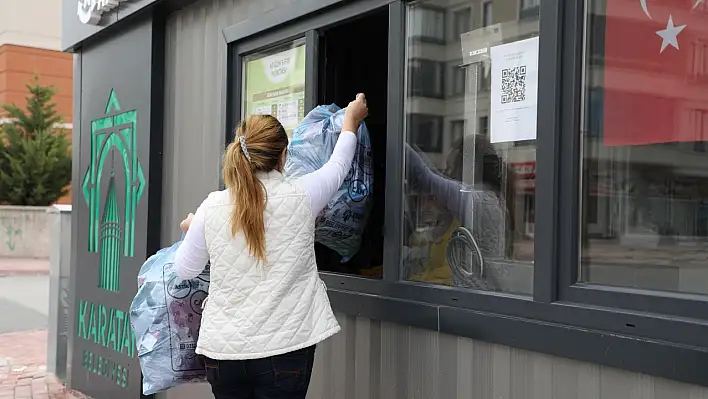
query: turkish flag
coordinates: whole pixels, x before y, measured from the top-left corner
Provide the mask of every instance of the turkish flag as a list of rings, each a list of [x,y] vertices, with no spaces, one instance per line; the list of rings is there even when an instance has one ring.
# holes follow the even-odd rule
[[[607,0],[604,45],[604,113],[603,122],[604,142],[605,146],[638,145],[658,143],[708,141],[708,4],[708,0]]]

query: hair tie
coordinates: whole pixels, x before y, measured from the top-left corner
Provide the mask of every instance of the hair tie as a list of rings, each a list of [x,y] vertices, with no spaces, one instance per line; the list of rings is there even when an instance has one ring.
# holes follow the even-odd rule
[[[251,157],[247,149],[246,145],[246,141],[245,136],[239,136],[238,139],[239,140],[242,152],[249,162],[251,162]]]

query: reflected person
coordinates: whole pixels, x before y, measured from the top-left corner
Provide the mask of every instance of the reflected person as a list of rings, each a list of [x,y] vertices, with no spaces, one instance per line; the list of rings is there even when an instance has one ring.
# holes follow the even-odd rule
[[[407,175],[406,180],[409,190],[425,198],[431,199],[440,213],[438,219],[444,223],[425,238],[412,231],[408,239],[410,260],[405,261],[413,265],[417,247],[428,245],[423,266],[409,272],[411,280],[484,289],[503,290],[491,276],[481,276],[468,273],[472,267],[471,262],[479,265],[479,258],[469,257],[467,264],[455,261],[450,265],[451,249],[458,247],[458,241],[452,247],[447,244],[458,234],[461,226],[471,233],[473,245],[463,250],[487,260],[508,258],[512,256],[513,236],[514,174],[483,135],[471,135],[459,139],[448,153],[444,175],[432,169],[417,151],[406,144]],[[415,225],[414,217],[407,211],[408,221]],[[463,177],[475,183],[471,184],[462,183]],[[469,154],[469,160],[465,159],[464,154]],[[466,172],[472,176],[462,176]]]

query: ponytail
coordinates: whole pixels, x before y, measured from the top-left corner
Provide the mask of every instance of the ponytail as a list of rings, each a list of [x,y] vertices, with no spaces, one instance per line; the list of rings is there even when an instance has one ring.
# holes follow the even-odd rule
[[[267,194],[264,185],[257,176],[257,172],[269,172],[279,167],[281,156],[288,143],[288,138],[281,124],[274,117],[257,115],[249,118],[246,122],[242,122],[236,131],[236,140],[228,146],[224,156],[223,169],[223,177],[233,203],[233,208],[229,219],[231,235],[235,237],[239,232],[243,232],[250,255],[256,257],[260,261],[266,262],[266,246],[264,213],[266,205]]]

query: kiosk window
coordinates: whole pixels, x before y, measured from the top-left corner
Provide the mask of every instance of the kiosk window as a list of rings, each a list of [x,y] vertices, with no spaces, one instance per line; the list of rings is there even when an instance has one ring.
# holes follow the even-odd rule
[[[386,160],[388,61],[388,8],[384,7],[361,17],[318,32],[319,41],[318,88],[317,98],[319,104],[336,104],[343,108],[360,92],[366,93],[369,113],[366,123],[372,143],[373,189],[369,196],[371,203],[370,212],[367,218],[359,249],[351,259],[344,259],[333,250],[320,244],[316,244],[317,265],[321,271],[359,275],[374,278],[381,278],[383,274],[383,227],[385,202]],[[367,45],[364,52],[352,50],[347,44],[352,38]]]
[[[243,80],[244,84],[243,107],[242,114],[246,117],[256,114],[267,114],[275,116],[285,128],[289,136],[292,137],[292,131],[305,116],[305,106],[306,52],[304,38],[290,43],[250,55],[245,57],[243,67],[244,75]]]
[[[415,73],[407,75],[406,109],[408,122],[406,127],[403,244],[401,277],[411,281],[531,295],[533,281],[535,168],[536,146],[535,138],[538,61],[538,17],[507,21],[489,28],[473,27],[450,42],[436,44],[422,39],[419,34],[418,20],[430,7],[454,13],[447,0],[425,0],[408,5],[407,57],[409,61],[426,58],[444,65],[461,62],[465,78],[450,79],[453,85],[463,85],[451,90],[465,96],[438,100],[433,106],[417,88],[426,83],[413,81],[423,78]],[[517,15],[517,1],[503,0],[485,4],[485,14]],[[451,137],[455,140],[430,141],[431,137]],[[478,59],[467,55],[483,48]],[[456,123],[420,123],[426,121],[456,121]]]
[[[708,23],[708,18],[700,13],[690,14],[690,5],[676,3],[676,10],[690,16],[695,23],[688,23],[676,42],[667,41],[626,13],[624,7],[611,1],[591,0],[589,9],[585,69],[585,125],[590,129],[582,131],[582,166],[580,267],[579,280],[585,283],[708,295],[708,175],[706,171],[708,156],[702,151],[708,141],[708,81],[705,74],[705,56],[695,57],[708,41],[708,32],[701,27]],[[657,7],[654,19],[671,22],[670,10]]]

